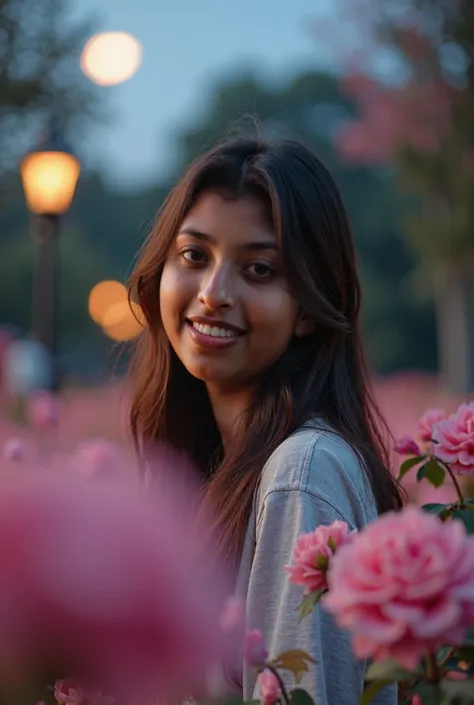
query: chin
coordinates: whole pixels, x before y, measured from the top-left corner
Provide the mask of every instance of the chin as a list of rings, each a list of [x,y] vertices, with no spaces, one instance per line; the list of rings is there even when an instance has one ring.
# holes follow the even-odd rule
[[[187,368],[189,373],[194,377],[200,380],[209,386],[224,390],[242,387],[241,375],[236,371],[217,369],[211,365],[207,364],[208,365],[194,365]]]

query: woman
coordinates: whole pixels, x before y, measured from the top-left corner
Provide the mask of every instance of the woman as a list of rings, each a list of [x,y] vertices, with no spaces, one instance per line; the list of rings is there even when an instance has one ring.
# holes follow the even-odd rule
[[[215,513],[221,552],[238,570],[238,591],[245,598],[248,627],[261,629],[271,657],[287,649],[302,648],[318,661],[302,681],[319,705],[355,705],[359,701],[366,666],[353,659],[348,638],[321,608],[299,626],[297,609],[302,591],[289,583],[284,571],[297,536],[338,518],[359,529],[382,512],[402,507],[401,492],[389,473],[376,410],[368,388],[359,331],[360,291],[348,219],[337,188],[325,167],[303,145],[290,141],[267,142],[244,138],[224,143],[195,161],[168,197],[143,248],[131,282],[131,295],[137,298],[149,323],[138,344],[131,370],[134,390],[130,424],[139,449],[160,440],[189,455],[201,469],[205,499]],[[244,666],[241,684],[244,698],[257,697],[254,671]],[[396,703],[396,691],[388,687],[378,698],[377,703]]]

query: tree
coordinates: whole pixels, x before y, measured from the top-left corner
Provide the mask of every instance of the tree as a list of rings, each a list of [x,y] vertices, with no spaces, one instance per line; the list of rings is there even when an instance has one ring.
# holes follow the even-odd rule
[[[79,59],[83,44],[92,31],[92,22],[72,22],[69,17],[70,0],[0,0],[0,181],[16,168],[20,157],[31,145],[37,131],[42,128],[50,115],[54,114],[69,140],[77,144],[91,120],[99,116],[98,92],[80,71]]]
[[[351,69],[342,84],[359,105],[360,118],[347,123],[336,138],[341,153],[350,160],[374,164],[392,162],[396,167],[401,186],[418,196],[417,208],[410,214],[405,230],[409,242],[420,255],[419,288],[429,287],[436,306],[439,362],[442,379],[452,391],[464,393],[474,390],[474,199],[474,65],[474,6],[471,0],[405,0],[397,5],[391,0],[357,0],[358,17],[369,23],[376,42],[368,43],[373,52],[380,46],[391,51],[400,80],[398,84],[387,85],[370,76],[371,56],[359,57],[359,71]]]

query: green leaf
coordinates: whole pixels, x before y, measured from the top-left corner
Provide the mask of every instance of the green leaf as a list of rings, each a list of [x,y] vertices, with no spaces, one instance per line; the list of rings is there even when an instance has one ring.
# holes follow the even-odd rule
[[[469,509],[455,509],[453,512],[453,517],[463,522],[465,526],[468,533],[470,534],[474,534],[474,513]]]
[[[368,705],[376,695],[389,685],[395,682],[394,680],[383,679],[379,680],[372,681],[365,686],[360,701],[360,705]]]
[[[448,680],[446,679],[441,682],[441,687],[444,694],[447,695],[450,700],[459,700],[463,703],[474,703],[474,678],[471,678],[463,680]]]
[[[392,660],[387,660],[382,662],[374,662],[369,666],[365,675],[365,680],[370,681],[384,679],[395,681],[406,680],[410,679],[413,675],[412,672],[405,669],[396,662]]]
[[[326,588],[321,590],[312,592],[304,597],[299,607],[300,615],[300,622],[314,611],[314,608],[321,598],[327,592]]]
[[[327,570],[329,562],[328,557],[323,554],[324,553],[319,553],[316,558],[316,566],[319,570],[323,571]]]
[[[304,674],[309,671],[308,663],[317,663],[309,654],[307,654],[304,650],[294,649],[282,653],[274,660],[269,662],[271,666],[277,669],[284,669],[293,673],[296,683],[298,684]]]
[[[438,684],[434,684],[423,682],[418,682],[412,689],[412,694],[419,694],[422,704],[423,705],[447,705],[440,688]]]
[[[465,504],[471,507],[474,507],[474,498],[468,498],[465,500]]]
[[[445,477],[445,470],[435,459],[430,459],[421,467],[417,473],[417,482],[421,481],[422,479],[426,479],[436,488],[437,488],[443,485]]]
[[[421,509],[429,513],[433,513],[438,515],[442,521],[443,521],[451,515],[453,511],[452,504],[447,504],[429,503],[431,504],[422,505]]]
[[[290,692],[290,703],[293,705],[315,705],[314,701],[308,693],[304,690],[300,688],[296,688]]]
[[[425,456],[416,457],[410,458],[403,462],[400,467],[398,478],[400,482],[406,474],[415,466],[421,463],[425,458]]]
[[[474,629],[473,628],[469,629],[468,629],[467,633],[464,639],[463,649],[465,647],[474,647]]]

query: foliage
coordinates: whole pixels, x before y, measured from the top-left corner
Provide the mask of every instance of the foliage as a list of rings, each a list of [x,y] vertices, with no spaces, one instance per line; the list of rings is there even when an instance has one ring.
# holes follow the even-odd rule
[[[69,0],[0,0],[0,152],[2,156],[0,171],[0,180],[14,169],[20,156],[31,147],[36,131],[44,128],[45,121],[52,113],[56,116],[69,140],[77,143],[84,134],[91,120],[99,116],[98,93],[80,71],[79,58],[83,45],[92,31],[93,23],[71,21]]]

